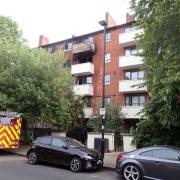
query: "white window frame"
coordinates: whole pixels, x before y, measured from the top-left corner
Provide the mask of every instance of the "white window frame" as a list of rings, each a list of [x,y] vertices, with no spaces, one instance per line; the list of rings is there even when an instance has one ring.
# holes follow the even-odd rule
[[[70,42],[65,42],[64,45],[64,51],[67,51],[72,50],[72,43]],[[65,47],[67,44],[67,49],[65,49]]]
[[[109,74],[105,74],[104,79],[104,85],[110,85],[111,81],[111,76]]]
[[[107,33],[106,34],[106,38],[105,36],[106,42],[111,41],[111,33],[109,32]]]

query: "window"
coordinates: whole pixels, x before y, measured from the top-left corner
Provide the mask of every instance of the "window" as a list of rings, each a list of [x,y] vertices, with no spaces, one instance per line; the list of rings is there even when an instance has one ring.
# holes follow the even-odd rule
[[[110,75],[106,74],[105,76],[105,80],[104,84],[107,85],[111,84],[110,83]]]
[[[50,145],[51,143],[51,138],[47,137],[43,137],[45,138],[41,138],[39,142],[42,144],[46,145]]]
[[[85,107],[91,107],[91,97],[87,97],[85,100]]]
[[[124,33],[132,32],[136,30],[136,27],[129,26],[131,27],[126,27],[124,31],[126,32]]]
[[[71,66],[71,62],[72,61],[68,60],[64,62],[64,68],[70,68]]]
[[[145,103],[145,96],[126,96],[125,99],[126,106],[143,106]]]
[[[89,77],[80,77],[76,79],[76,83],[75,84],[79,85],[88,84],[92,84],[92,77],[91,76]]]
[[[105,56],[105,63],[107,63],[111,62],[111,54],[110,53],[106,53]]]
[[[169,159],[178,160],[180,155],[180,153],[177,152],[177,151],[169,149],[156,149],[158,150],[153,150],[153,156],[157,158],[164,159]]]
[[[125,56],[131,56],[139,54],[138,53],[140,54],[144,51],[142,49],[130,48],[126,48],[124,51]]]
[[[111,33],[106,33],[106,42],[111,41]]]
[[[64,50],[71,50],[72,48],[72,43],[64,43]]]
[[[104,101],[106,105],[110,103],[110,97],[106,97],[105,96]]]
[[[144,71],[133,71],[131,72],[125,72],[125,80],[137,80],[145,78],[144,77]]]
[[[51,54],[52,53],[55,53],[56,49],[56,46],[52,46],[50,49]]]
[[[142,156],[151,156],[152,158],[153,154],[152,151],[147,151],[140,154]]]
[[[67,146],[63,141],[59,139],[53,138],[52,143],[53,146],[57,147],[62,148]]]
[[[92,36],[89,36],[88,38],[83,41],[86,43],[93,43],[93,41],[94,41]]]

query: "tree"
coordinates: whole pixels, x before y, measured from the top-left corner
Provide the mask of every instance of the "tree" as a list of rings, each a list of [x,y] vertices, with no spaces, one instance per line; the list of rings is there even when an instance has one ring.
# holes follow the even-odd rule
[[[121,129],[122,125],[124,122],[124,115],[122,114],[120,106],[116,105],[106,105],[106,109],[104,125],[104,132],[109,133],[115,133],[115,144],[116,148],[119,148],[121,144],[120,145],[121,133]],[[92,128],[95,132],[101,132],[102,122],[102,116],[97,112],[95,113],[94,113],[88,122],[88,124],[87,125]]]
[[[70,113],[70,111],[72,104],[75,100],[72,98],[74,94],[72,90],[74,80],[71,75],[70,70],[64,68],[64,63],[66,59],[61,51],[54,54],[50,54],[49,52],[39,48],[33,49],[29,49],[22,40],[21,33],[19,32],[17,24],[10,19],[5,17],[0,16],[0,44],[3,44],[0,47],[0,110],[10,110],[20,112],[24,114],[30,124],[33,125],[51,123],[58,123],[65,127],[68,121],[72,120],[72,116],[73,112]],[[79,114],[82,109],[78,106],[75,107],[79,109]]]
[[[139,146],[143,146],[157,144],[166,144],[180,146],[180,75],[180,61],[179,56],[180,48],[179,44],[180,40],[180,5],[179,0],[160,0],[162,1],[154,0],[139,0],[136,6],[133,2],[133,9],[135,10],[136,26],[141,29],[144,28],[144,34],[140,35],[138,42],[139,47],[143,49],[142,55],[144,59],[145,83],[149,90],[149,96],[150,98],[144,109],[144,119],[137,124],[137,127],[134,131],[136,141]]]

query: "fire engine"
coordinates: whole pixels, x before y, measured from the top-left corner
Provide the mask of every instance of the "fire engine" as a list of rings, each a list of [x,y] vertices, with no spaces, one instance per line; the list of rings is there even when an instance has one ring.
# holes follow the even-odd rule
[[[12,112],[2,111],[4,112],[0,112],[0,149],[11,149],[18,148],[19,146],[20,136],[21,132],[22,120],[21,115],[16,112]]]

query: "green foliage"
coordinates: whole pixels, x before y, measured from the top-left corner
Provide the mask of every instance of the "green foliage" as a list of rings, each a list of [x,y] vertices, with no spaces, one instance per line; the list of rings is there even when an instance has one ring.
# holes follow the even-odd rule
[[[180,60],[179,56],[180,48],[179,44],[180,40],[180,0],[164,0],[160,1],[156,0],[139,0],[137,6],[133,6],[135,12],[135,16],[137,20],[136,26],[144,29],[144,34],[139,37],[139,47],[143,49],[142,55],[144,58],[145,82],[149,90],[150,99],[144,110],[144,120],[138,123],[136,129],[134,132],[136,140],[139,146],[143,146],[157,144],[167,144],[179,146],[180,144],[180,74]]]
[[[121,130],[121,126],[124,122],[124,115],[122,114],[120,106],[116,105],[106,105],[106,110],[104,124],[104,132],[109,133],[115,133],[115,143],[116,147],[118,147],[120,146],[119,142],[120,144],[121,134],[120,136]],[[101,132],[102,122],[102,116],[98,113],[100,112],[97,112],[93,114],[91,119],[88,122],[88,126],[92,128],[96,132]]]
[[[42,125],[44,123],[59,123],[65,127],[69,120],[75,119],[75,113],[77,118],[77,114],[82,112],[82,108],[78,106],[72,110],[72,104],[78,101],[74,99],[72,89],[74,80],[71,75],[70,70],[64,68],[64,63],[66,59],[62,53],[63,52],[58,52],[53,55],[42,49],[29,49],[22,40],[17,24],[8,18],[0,16],[0,43],[4,44],[0,48],[0,110],[10,110],[23,113],[31,125],[39,123]]]

